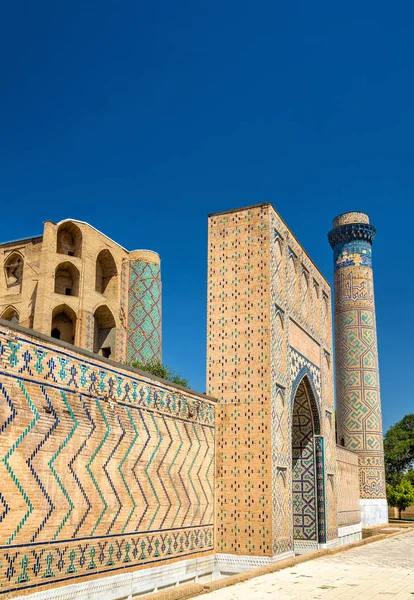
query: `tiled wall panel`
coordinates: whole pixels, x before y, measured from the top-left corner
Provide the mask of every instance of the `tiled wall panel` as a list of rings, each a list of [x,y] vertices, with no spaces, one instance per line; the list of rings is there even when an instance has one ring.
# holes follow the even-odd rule
[[[98,360],[21,331],[0,327],[0,596],[67,583],[91,576],[100,577],[106,574],[210,552],[214,550],[214,480],[215,410],[214,402]]]

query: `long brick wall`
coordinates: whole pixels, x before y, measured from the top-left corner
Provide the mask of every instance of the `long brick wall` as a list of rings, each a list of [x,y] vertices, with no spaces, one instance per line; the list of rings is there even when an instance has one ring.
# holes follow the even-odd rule
[[[145,567],[157,566],[186,557],[204,556],[214,552],[214,467],[215,405],[213,399],[179,388],[38,334],[0,320],[0,598],[114,574]]]

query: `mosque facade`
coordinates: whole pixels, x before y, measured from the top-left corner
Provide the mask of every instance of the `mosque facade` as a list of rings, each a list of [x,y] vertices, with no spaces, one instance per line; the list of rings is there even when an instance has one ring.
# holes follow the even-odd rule
[[[161,358],[161,281],[159,256],[150,250],[129,252],[87,224],[79,221],[46,222],[43,236],[0,244],[3,274],[0,286],[0,542],[0,599],[41,593],[42,600],[70,598],[123,598],[189,583],[197,585],[292,556],[361,540],[363,526],[387,523],[378,360],[372,268],[372,244],[375,231],[366,214],[353,212],[337,217],[328,238],[334,253],[334,339],[331,286],[272,205],[265,203],[208,216],[207,394],[201,394],[135,369],[130,363]],[[334,370],[336,374],[336,407],[334,399]]]

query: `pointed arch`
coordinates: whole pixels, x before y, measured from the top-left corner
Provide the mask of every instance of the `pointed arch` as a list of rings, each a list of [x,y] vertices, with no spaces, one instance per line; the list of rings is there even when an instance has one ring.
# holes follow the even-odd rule
[[[305,365],[300,371],[292,385],[291,405],[291,409],[293,412],[293,406],[296,394],[301,382],[304,385],[310,404],[312,412],[314,424],[314,431],[316,435],[321,435],[321,415],[319,399],[313,379],[309,368]]]
[[[108,358],[114,359],[115,345],[115,340],[116,324],[115,319],[109,307],[105,305],[101,305],[94,311],[94,352]]]
[[[274,338],[275,360],[276,369],[282,373],[286,373],[286,356],[287,352],[286,347],[286,335],[284,318],[284,314],[282,310],[278,307],[276,307],[276,313],[274,319]]]
[[[310,289],[309,278],[309,274],[303,266],[302,268],[301,279],[301,283],[300,287],[301,291],[301,309],[300,311],[303,317],[307,322],[309,318],[309,307],[310,295],[309,293]]]
[[[330,338],[329,337],[330,320],[329,315],[329,300],[327,294],[323,292],[322,295],[322,315],[321,319],[322,323],[322,336],[326,339]]]
[[[57,293],[72,296],[79,296],[79,289],[80,273],[76,266],[68,261],[66,261],[57,265],[55,272],[55,286],[54,291]]]
[[[292,407],[292,494],[293,520],[293,538],[295,544],[313,544],[317,549],[318,539],[318,508],[316,483],[317,477],[315,447],[315,421],[310,398],[308,377],[304,376],[297,387],[293,398]]]
[[[118,270],[112,254],[108,249],[104,249],[99,252],[96,261],[96,265],[95,288],[97,292],[106,296],[111,301],[115,301],[117,297],[118,287]]]
[[[275,444],[278,454],[288,454],[288,444],[286,431],[288,427],[287,410],[285,404],[284,390],[278,387],[273,406],[274,413],[272,416],[272,420],[274,428]]]
[[[76,326],[77,318],[75,311],[71,307],[66,304],[60,304],[53,309],[52,316],[51,335],[53,338],[73,344],[75,343]]]
[[[297,309],[297,272],[295,256],[289,248],[289,254],[287,268],[287,299],[290,306],[295,310]]]
[[[274,283],[275,289],[277,294],[282,295],[284,291],[284,268],[282,241],[280,237],[281,236],[277,236],[274,242]]]
[[[70,221],[65,221],[58,227],[57,236],[57,253],[80,258],[82,254],[82,234],[80,228],[74,223]]]
[[[23,276],[24,264],[24,259],[22,255],[18,252],[14,251],[5,259],[4,266],[7,287],[11,287],[15,286],[21,288]]]
[[[292,387],[292,490],[293,516],[293,530],[294,546],[298,550],[318,549],[318,544],[326,542],[325,509],[324,439],[321,434],[321,412],[312,376],[308,368],[304,367],[298,374]]]
[[[311,302],[312,310],[312,324],[315,331],[319,332],[320,317],[319,294],[319,284],[313,279],[312,292],[312,298]]]
[[[0,318],[10,322],[13,323],[18,324],[20,319],[20,316],[18,311],[13,306],[9,306],[1,313]]]

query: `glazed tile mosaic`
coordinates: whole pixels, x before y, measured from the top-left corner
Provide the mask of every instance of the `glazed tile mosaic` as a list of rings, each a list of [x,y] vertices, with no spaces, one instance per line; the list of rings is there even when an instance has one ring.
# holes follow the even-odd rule
[[[332,354],[330,294],[329,286],[271,205],[266,204],[209,216],[208,352],[208,392],[219,398],[217,430],[218,448],[218,552],[260,556],[276,556],[294,551],[294,540],[310,541],[317,546],[337,537],[335,482],[335,432],[332,424],[333,404],[333,380],[329,358]],[[308,449],[299,445],[296,449],[303,457],[292,470],[292,437],[295,433],[294,399],[298,389],[303,390],[305,380],[313,401],[309,422],[314,422],[320,437],[317,443],[314,428],[309,438],[312,466],[306,483],[299,479]],[[313,487],[302,507],[298,502],[313,476]],[[326,497],[326,484],[330,477],[329,506]],[[325,464],[325,445],[329,450],[329,465]]]
[[[87,357],[46,343],[33,337],[16,334],[0,326],[0,459],[1,492],[0,497],[0,595],[41,586],[197,554],[214,550],[214,403]]]
[[[152,359],[161,359],[162,355],[161,327],[162,323],[161,304],[161,289],[160,266],[139,260],[132,260],[129,266],[129,294],[128,317],[128,335],[127,358],[129,363],[133,361],[145,362]]]
[[[372,264],[371,259],[371,248],[375,235],[375,229],[369,222],[367,215],[350,213],[350,218],[344,220],[347,215],[334,221],[334,228],[329,234],[329,240],[334,252],[335,276],[335,336],[337,363],[337,387],[338,437],[346,448],[358,453],[359,461],[360,495],[362,499],[385,499],[385,482],[378,358]]]

